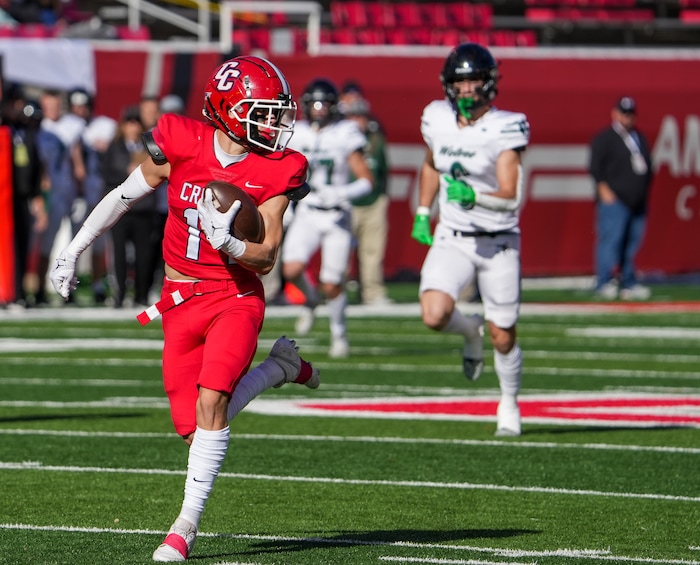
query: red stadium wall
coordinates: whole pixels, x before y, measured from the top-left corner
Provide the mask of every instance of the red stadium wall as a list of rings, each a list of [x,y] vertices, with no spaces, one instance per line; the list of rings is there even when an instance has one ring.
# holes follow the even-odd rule
[[[639,124],[654,148],[656,175],[653,186],[647,235],[637,265],[645,273],[677,274],[700,271],[700,255],[692,244],[700,231],[700,112],[696,104],[700,96],[700,56],[695,52],[661,52],[534,50],[529,57],[516,50],[502,53],[495,52],[503,73],[497,102],[502,108],[525,112],[531,124],[531,145],[524,158],[526,201],[522,214],[523,248],[523,273],[527,276],[577,275],[593,273],[593,185],[586,171],[590,138],[609,123],[611,105],[622,94],[635,96],[639,107]],[[298,97],[307,81],[322,75],[340,83],[352,78],[362,83],[373,110],[385,128],[390,145],[391,173],[390,239],[386,260],[386,275],[391,278],[404,271],[417,272],[427,249],[412,241],[409,236],[417,190],[417,176],[423,152],[419,129],[420,114],[426,102],[443,96],[438,78],[443,58],[387,57],[275,57]],[[135,102],[143,89],[147,55],[137,52],[96,52],[97,85],[97,111],[116,116],[123,105]],[[186,86],[188,115],[199,117],[202,87],[211,68],[221,59],[217,53],[194,54],[186,67],[191,76]],[[172,90],[176,65],[173,55],[163,56],[161,95]]]

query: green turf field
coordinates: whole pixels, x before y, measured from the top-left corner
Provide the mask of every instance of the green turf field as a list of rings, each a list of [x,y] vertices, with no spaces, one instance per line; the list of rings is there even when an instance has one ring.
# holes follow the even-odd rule
[[[590,565],[617,563],[700,564],[700,313],[677,311],[669,313],[557,311],[524,307],[519,331],[525,362],[522,396],[523,434],[520,438],[494,438],[497,384],[489,345],[484,376],[472,384],[461,376],[459,338],[429,332],[409,308],[379,317],[353,314],[348,320],[353,356],[345,361],[327,358],[327,320],[321,317],[310,335],[298,340],[303,354],[321,369],[322,385],[316,392],[294,384],[267,392],[233,422],[230,449],[203,518],[191,562],[201,564],[371,565],[388,563]],[[0,316],[0,564],[147,564],[181,506],[187,448],[172,430],[160,375],[160,323],[143,327],[122,311],[65,308]],[[292,333],[294,318],[279,308],[265,323],[257,360],[262,360],[277,336]]]

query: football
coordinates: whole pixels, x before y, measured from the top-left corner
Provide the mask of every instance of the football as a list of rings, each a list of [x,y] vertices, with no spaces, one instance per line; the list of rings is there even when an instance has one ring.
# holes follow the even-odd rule
[[[259,243],[263,241],[265,235],[264,222],[255,202],[243,189],[223,181],[211,181],[204,187],[212,190],[216,207],[220,212],[227,212],[235,200],[241,200],[241,208],[235,217],[230,233],[238,239]]]

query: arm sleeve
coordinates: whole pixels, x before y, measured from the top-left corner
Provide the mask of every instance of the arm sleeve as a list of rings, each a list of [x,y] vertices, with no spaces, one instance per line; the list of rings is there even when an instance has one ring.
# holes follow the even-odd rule
[[[67,247],[65,252],[78,256],[96,239],[110,229],[134,204],[156,189],[148,184],[139,165],[123,183],[112,190],[97,204],[85,221],[81,228]]]
[[[352,200],[365,195],[372,191],[372,184],[368,179],[362,178],[345,185],[332,188],[335,190],[343,191],[344,195],[349,199]]]
[[[520,208],[523,196],[522,183],[523,176],[522,173],[522,166],[518,165],[518,178],[515,197],[511,199],[502,198],[485,193],[475,191],[475,203],[481,207],[496,211],[514,211]]]

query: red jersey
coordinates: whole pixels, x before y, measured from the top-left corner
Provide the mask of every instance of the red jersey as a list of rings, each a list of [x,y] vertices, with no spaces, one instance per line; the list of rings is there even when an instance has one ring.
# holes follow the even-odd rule
[[[302,154],[290,149],[266,155],[249,152],[243,160],[225,167],[217,159],[214,149],[214,138],[215,128],[203,122],[172,114],[163,114],[152,132],[153,138],[171,166],[167,190],[168,212],[163,241],[163,256],[166,263],[182,274],[201,279],[237,279],[258,276],[253,272],[238,265],[233,258],[211,247],[200,227],[197,206],[206,184],[213,180],[224,181],[244,189],[258,205],[269,199],[300,187],[306,180],[308,162]]]

